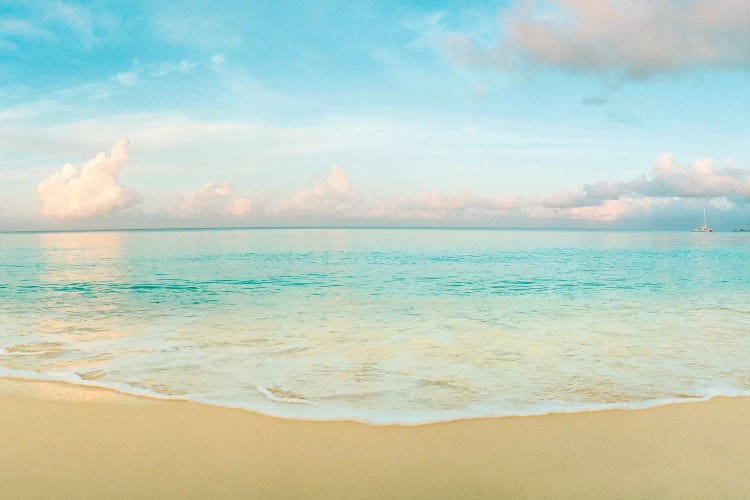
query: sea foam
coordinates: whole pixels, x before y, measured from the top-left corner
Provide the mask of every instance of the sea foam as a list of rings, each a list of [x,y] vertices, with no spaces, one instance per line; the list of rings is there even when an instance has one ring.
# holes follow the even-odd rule
[[[104,387],[141,396],[186,400],[245,409],[285,418],[354,420],[378,424],[414,424],[457,419],[648,407],[663,404],[749,394],[750,374],[750,240],[741,234],[693,235],[689,233],[390,230],[251,230],[235,231],[24,234],[0,235],[0,374]]]

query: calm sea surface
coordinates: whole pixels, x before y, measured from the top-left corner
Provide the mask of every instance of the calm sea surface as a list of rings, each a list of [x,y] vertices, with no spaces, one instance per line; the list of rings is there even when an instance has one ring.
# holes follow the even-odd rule
[[[275,229],[245,230],[0,234],[0,374],[52,378],[112,387],[131,392],[242,407],[278,416],[412,423],[459,418],[652,405],[668,401],[750,393],[750,233],[689,233],[364,229]]]

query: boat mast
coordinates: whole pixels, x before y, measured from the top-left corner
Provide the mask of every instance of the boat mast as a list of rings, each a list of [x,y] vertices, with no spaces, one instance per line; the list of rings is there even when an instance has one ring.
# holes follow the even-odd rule
[[[704,226],[702,227],[707,228],[707,225],[706,210],[704,206]]]

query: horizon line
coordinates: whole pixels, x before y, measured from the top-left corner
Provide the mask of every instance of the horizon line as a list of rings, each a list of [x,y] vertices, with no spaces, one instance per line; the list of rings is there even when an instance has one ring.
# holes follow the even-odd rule
[[[689,229],[602,228],[520,227],[480,226],[426,226],[356,225],[305,225],[285,226],[224,226],[210,227],[193,226],[189,227],[119,228],[58,229],[30,229],[0,230],[0,234],[36,234],[69,233],[112,232],[177,232],[188,231],[195,232],[199,231],[268,230],[340,230],[344,229],[387,230],[453,230],[514,231],[550,231],[573,232],[577,231],[588,232],[693,232]],[[750,232],[750,229],[738,228],[729,230],[715,230],[714,232],[728,233],[735,232]]]

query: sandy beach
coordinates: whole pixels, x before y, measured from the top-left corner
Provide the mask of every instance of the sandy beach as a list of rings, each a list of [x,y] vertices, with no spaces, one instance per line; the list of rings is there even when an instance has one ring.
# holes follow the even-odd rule
[[[0,384],[0,495],[5,498],[203,498],[207,497],[310,498],[742,498],[750,488],[750,398],[720,398],[705,402],[670,405],[651,409],[463,421],[417,426],[372,426],[350,422],[317,422],[277,419],[242,411],[179,401],[152,400],[106,390],[59,383],[1,379]]]

